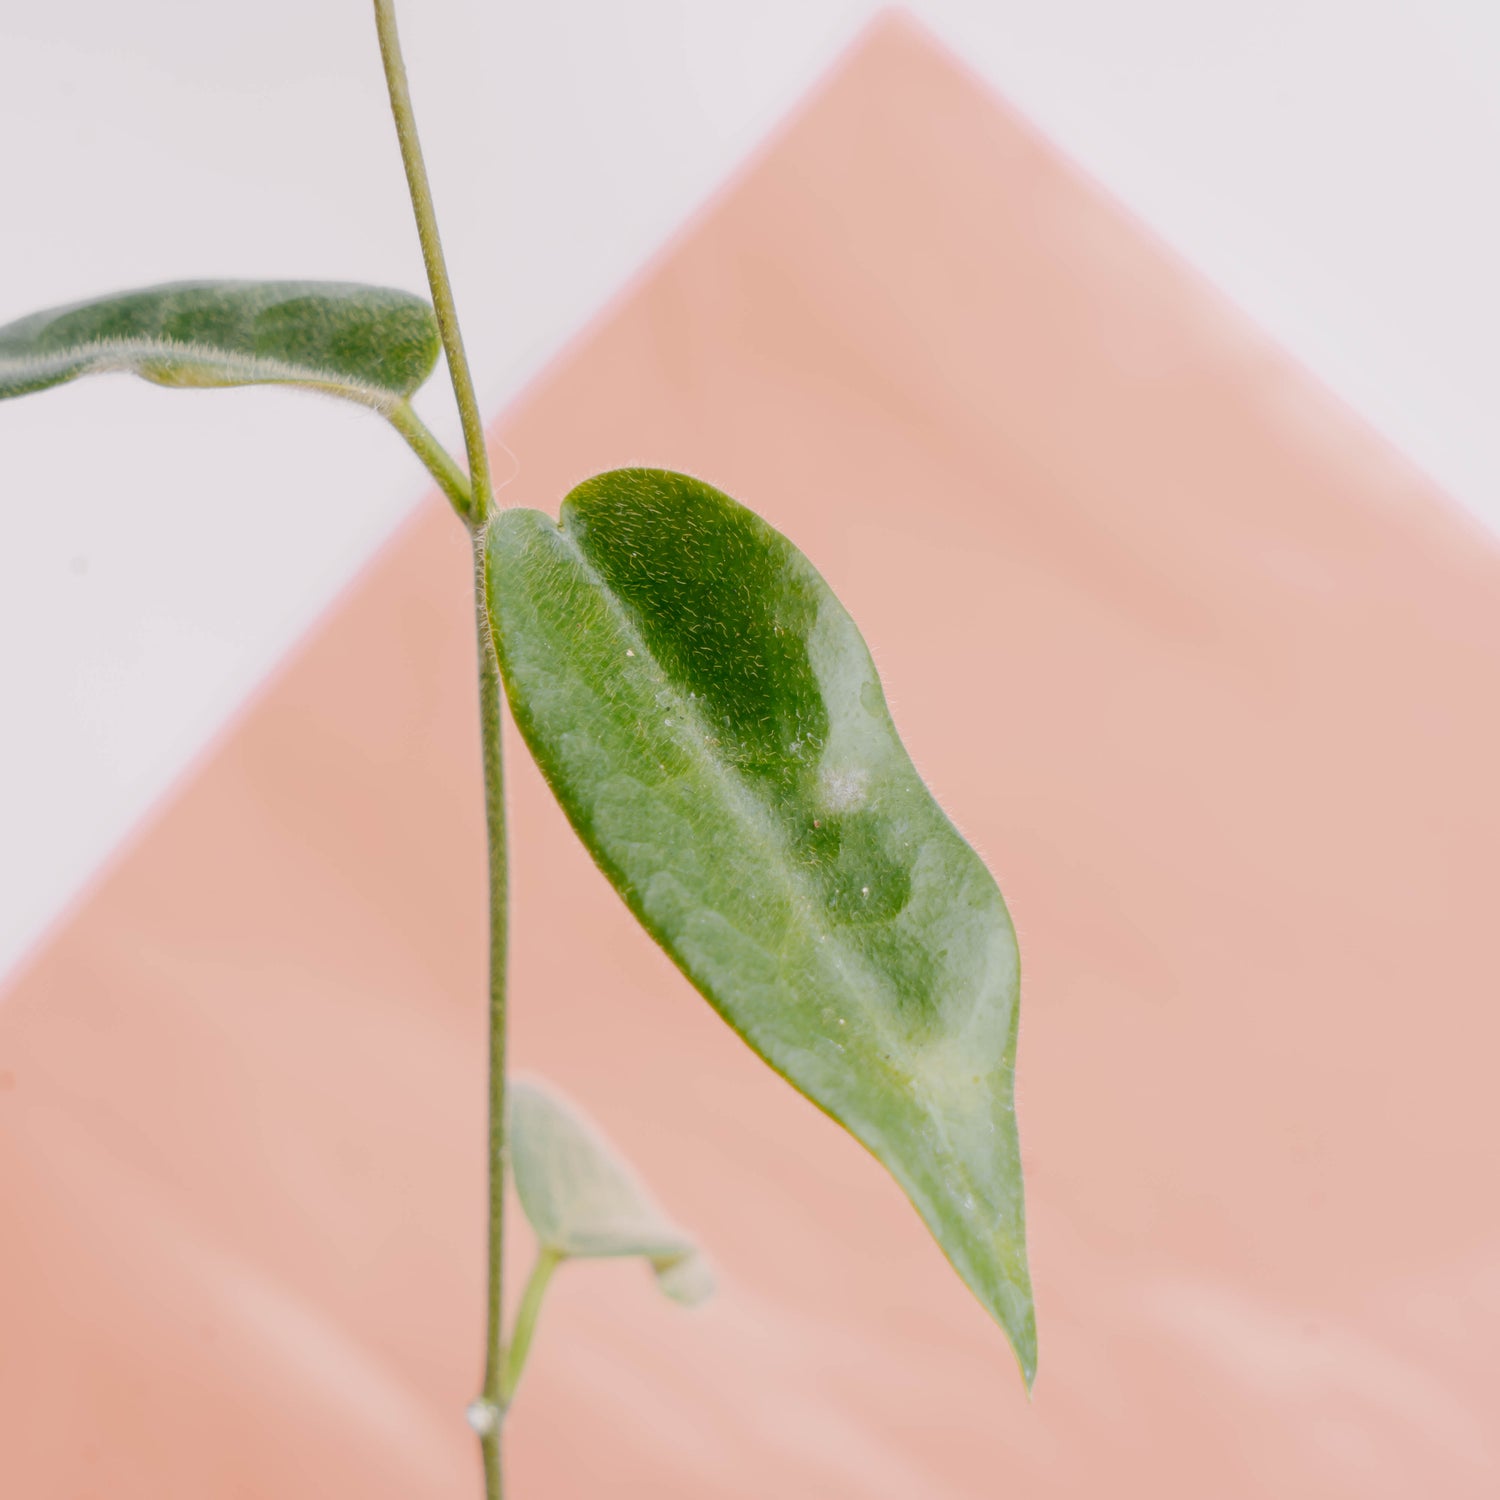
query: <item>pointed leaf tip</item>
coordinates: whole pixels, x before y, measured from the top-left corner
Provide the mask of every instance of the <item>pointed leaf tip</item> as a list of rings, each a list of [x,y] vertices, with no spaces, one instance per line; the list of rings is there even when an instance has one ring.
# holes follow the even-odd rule
[[[776,1070],[861,1140],[900,1182],[960,1274],[1008,1334],[1029,1387],[1035,1368],[1035,1323],[1027,1262],[1022,1177],[1013,1102],[1019,971],[1013,928],[995,881],[926,790],[898,736],[865,642],[825,582],[789,540],[720,491],[682,474],[636,468],[598,475],[569,494],[558,524],[535,510],[501,512],[488,531],[488,604],[509,699],[524,737],[578,834],[631,910],[723,1017]]]

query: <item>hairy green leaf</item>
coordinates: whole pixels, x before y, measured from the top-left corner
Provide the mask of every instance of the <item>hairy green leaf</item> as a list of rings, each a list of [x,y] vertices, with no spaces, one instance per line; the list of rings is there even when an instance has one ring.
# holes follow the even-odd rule
[[[815,569],[787,539],[729,497],[685,475],[638,469],[598,475],[567,496],[559,525],[535,510],[502,511],[488,529],[488,605],[509,698],[522,733],[577,832],[632,911],[718,1011],[770,1065],[861,1140],[899,1180],[959,1272],[1008,1334],[1029,1385],[1035,1370],[1035,1325],[1025,1248],[1022,1178],[1013,1103],[1019,965],[1012,926],[996,883],[926,790],[894,729],[870,654],[852,621]]]
[[[516,1079],[508,1087],[508,1132],[512,1171],[519,1199],[542,1249],[563,1258],[643,1258],[650,1262],[664,1293],[687,1306],[703,1301],[713,1292],[713,1275],[691,1238],[669,1220],[628,1165],[577,1108],[532,1080]]]
[[[0,399],[40,391],[93,372],[130,371],[165,387],[214,387],[285,382],[318,389],[386,411],[413,393],[431,373],[441,347],[434,311],[421,298],[396,290],[341,283],[216,281],[157,286],[40,312],[0,328]]]

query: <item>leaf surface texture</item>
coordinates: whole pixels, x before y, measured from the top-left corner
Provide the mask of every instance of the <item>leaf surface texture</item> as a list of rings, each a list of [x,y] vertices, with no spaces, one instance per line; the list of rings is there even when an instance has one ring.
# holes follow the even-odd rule
[[[558,524],[536,510],[501,511],[487,533],[487,601],[510,704],[526,741],[578,834],[631,910],[729,1024],[775,1069],[864,1143],[896,1177],[965,1281],[1007,1332],[1029,1385],[1037,1358],[1013,1087],[1018,1007],[1018,957],[1012,925],[995,881],[925,788],[898,736],[866,644],[827,584],[790,541],[729,497],[686,475],[636,468],[596,476],[568,495]]]
[[[166,387],[214,387],[285,382],[323,390],[385,411],[412,394],[433,371],[441,346],[433,309],[421,298],[396,290],[341,283],[216,281],[169,284],[45,310],[0,328],[0,399],[40,391],[95,372],[128,371]]]

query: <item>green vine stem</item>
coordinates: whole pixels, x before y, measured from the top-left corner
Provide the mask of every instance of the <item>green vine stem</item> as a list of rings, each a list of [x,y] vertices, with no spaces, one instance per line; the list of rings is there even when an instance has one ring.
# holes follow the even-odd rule
[[[481,417],[461,336],[406,79],[392,0],[374,0],[374,13],[388,90],[427,274],[455,397],[461,414],[470,481],[462,492],[456,487],[456,467],[407,406],[390,417],[467,520],[474,538],[476,624],[480,674],[480,699],[490,895],[489,1192],[487,1273],[486,1360],[481,1394],[468,1410],[483,1456],[487,1500],[502,1500],[501,1423],[504,1408],[503,1271],[505,1165],[506,987],[508,927],[506,827],[500,718],[502,690],[486,605],[485,527],[494,503]]]
[[[435,436],[425,425],[407,401],[400,401],[383,410],[384,415],[428,469],[460,518],[467,524],[471,524],[472,494],[468,478]]]
[[[561,1252],[544,1245],[539,1248],[520,1303],[505,1356],[501,1385],[502,1407],[508,1408],[513,1399],[526,1363],[542,1304],[553,1274],[565,1258]]]
[[[508,927],[508,870],[501,734],[501,682],[486,604],[486,559],[481,533],[474,546],[476,618],[480,658],[480,697],[490,899],[489,1167],[486,1341],[486,1361],[480,1400],[492,1418],[480,1435],[485,1464],[487,1500],[501,1500],[503,1489],[500,1448],[500,1421],[503,1414],[503,1266],[506,1165],[506,982]]]
[[[461,418],[473,496],[471,524],[477,531],[487,521],[493,498],[484,434],[470,369],[466,357],[414,115],[396,24],[393,0],[374,0],[375,19],[391,106],[423,256],[450,377]]]

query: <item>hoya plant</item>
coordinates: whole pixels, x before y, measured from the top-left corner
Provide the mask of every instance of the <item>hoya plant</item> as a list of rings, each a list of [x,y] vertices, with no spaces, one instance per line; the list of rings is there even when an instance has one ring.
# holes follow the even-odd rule
[[[36,393],[98,371],[129,371],[164,387],[287,384],[358,403],[390,421],[431,474],[472,540],[489,876],[489,1193],[485,1372],[468,1416],[479,1438],[489,1500],[502,1495],[501,1437],[552,1277],[566,1261],[623,1256],[644,1259],[669,1297],[691,1305],[712,1290],[704,1257],[579,1111],[541,1082],[507,1080],[507,847],[501,716],[504,702],[573,829],[641,926],[761,1059],[867,1147],[901,1185],[955,1269],[1008,1338],[1029,1388],[1037,1360],[1013,1085],[1018,1015],[1018,957],[1013,927],[994,879],[930,794],[901,743],[865,640],[817,570],[788,538],[699,476],[635,468],[596,475],[562,498],[558,515],[498,505],[408,91],[391,0],[374,0],[374,20],[432,301],[386,288],[312,282],[195,282],[149,287],[43,311],[0,329],[0,398]],[[536,1234],[536,1259],[510,1327],[503,1317],[503,1226],[508,1178]],[[462,421],[464,462],[449,455],[409,404],[443,353]]]

